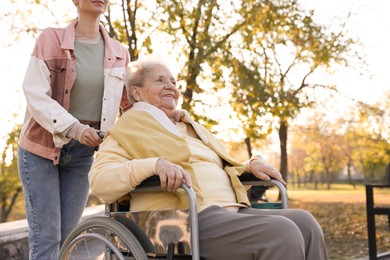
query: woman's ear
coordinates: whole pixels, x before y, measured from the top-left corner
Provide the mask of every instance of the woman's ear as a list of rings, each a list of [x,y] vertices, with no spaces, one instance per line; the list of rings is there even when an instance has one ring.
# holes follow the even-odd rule
[[[134,99],[138,102],[141,100],[141,96],[139,90],[140,89],[136,86],[131,86],[130,88],[130,92]]]

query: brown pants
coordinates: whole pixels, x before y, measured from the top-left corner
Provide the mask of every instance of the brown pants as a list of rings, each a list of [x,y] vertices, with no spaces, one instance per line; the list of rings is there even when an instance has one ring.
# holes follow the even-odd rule
[[[324,260],[328,259],[327,252],[321,228],[317,222],[311,214],[303,210],[294,209],[272,210],[265,210],[249,208],[241,208],[238,213],[230,212],[223,208],[216,206],[212,206],[199,213],[199,223],[200,255],[207,260],[299,260],[307,259],[310,260]]]

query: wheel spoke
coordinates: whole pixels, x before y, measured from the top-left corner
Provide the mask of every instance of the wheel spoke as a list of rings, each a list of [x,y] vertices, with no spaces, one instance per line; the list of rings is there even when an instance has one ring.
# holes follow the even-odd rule
[[[124,256],[132,256],[136,260],[146,260],[147,258],[146,254],[139,242],[127,228],[115,220],[104,217],[95,217],[91,220],[89,219],[79,224],[76,228],[66,240],[61,250],[60,255],[60,260],[77,259],[106,259],[107,256],[111,260],[114,255],[116,259],[125,259]]]

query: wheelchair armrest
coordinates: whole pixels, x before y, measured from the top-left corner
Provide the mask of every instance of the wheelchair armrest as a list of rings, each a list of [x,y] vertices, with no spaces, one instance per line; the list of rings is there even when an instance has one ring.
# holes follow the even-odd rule
[[[288,200],[287,191],[284,185],[280,182],[274,179],[272,179],[269,181],[264,181],[257,178],[252,174],[250,173],[243,173],[243,174],[239,176],[239,178],[243,185],[254,186],[264,186],[266,187],[277,186],[280,192],[282,204],[282,206],[284,209],[288,208]]]
[[[155,175],[146,179],[133,190],[132,192],[143,191],[152,191],[159,190],[161,189],[161,185],[160,181],[159,176]]]
[[[151,176],[145,180],[140,184],[133,190],[130,192],[137,192],[156,191],[161,190],[160,180],[158,176]],[[106,204],[106,210],[105,208],[106,213],[111,212],[128,211],[129,209],[129,205],[127,204],[120,204],[118,200],[114,202],[109,204]]]
[[[287,191],[283,184],[278,181],[273,179],[270,181],[266,181],[260,180],[250,173],[243,173],[243,174],[239,176],[239,178],[243,185],[254,186],[261,186],[270,187],[277,186],[279,190],[281,195],[282,207],[284,208],[288,208],[288,200]],[[139,185],[132,192],[156,191],[161,189],[160,179],[157,175],[149,177],[145,180]]]

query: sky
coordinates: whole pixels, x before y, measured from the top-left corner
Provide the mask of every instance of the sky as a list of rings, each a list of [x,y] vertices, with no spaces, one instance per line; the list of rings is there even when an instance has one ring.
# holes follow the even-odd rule
[[[362,0],[301,0],[302,6],[310,9],[314,9],[314,16],[317,22],[329,25],[335,24],[345,19],[350,11],[351,15],[347,23],[347,29],[352,36],[357,38],[361,41],[362,46],[358,53],[365,55],[368,66],[368,74],[361,76],[353,70],[343,70],[334,77],[335,82],[343,93],[358,100],[369,103],[374,103],[382,96],[384,91],[390,91],[390,79],[388,76],[388,62],[390,58],[389,44],[390,40],[389,28],[390,22],[390,17],[388,12],[390,8],[390,1],[386,0],[372,0],[368,1]]]
[[[389,46],[390,38],[389,30],[390,20],[390,0],[300,0],[301,6],[307,9],[314,9],[314,18],[317,23],[324,24],[332,28],[344,21],[350,11],[352,15],[348,21],[347,26],[348,33],[352,36],[358,38],[362,44],[359,50],[366,58],[368,66],[368,72],[362,76],[356,71],[348,69],[339,71],[329,79],[338,86],[339,90],[347,96],[371,104],[377,102],[385,92],[390,90],[389,66],[390,56]],[[0,96],[0,148],[4,140],[1,139],[12,129],[13,122],[22,123],[26,106],[21,87],[24,76],[35,41],[32,37],[23,37],[16,41],[12,41],[8,28],[0,18],[0,77],[2,81],[2,92]],[[42,27],[52,25],[53,20],[46,21],[42,18],[45,10],[30,14],[30,19],[38,20]],[[11,10],[8,0],[0,0],[1,6],[0,17],[6,12]],[[65,8],[72,8],[69,4]]]

